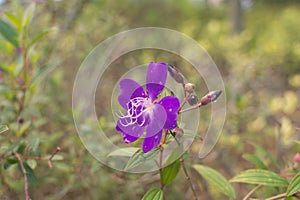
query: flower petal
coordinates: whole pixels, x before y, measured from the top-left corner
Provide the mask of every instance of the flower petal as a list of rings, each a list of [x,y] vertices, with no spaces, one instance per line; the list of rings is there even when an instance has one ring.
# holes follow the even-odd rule
[[[178,110],[180,106],[180,101],[178,98],[171,96],[166,96],[157,103],[158,104],[163,106],[167,115],[167,117],[166,121],[164,125],[164,128],[170,130],[174,129],[177,125]]]
[[[150,137],[145,138],[143,144],[143,150],[145,153],[151,150],[159,145],[162,137],[162,133],[163,129],[161,129],[157,134]]]
[[[126,143],[130,143],[136,141],[143,133],[145,129],[145,126],[142,127],[135,124],[127,126],[123,126],[120,119],[119,119],[117,123],[116,130],[122,133],[124,142]]]
[[[118,98],[118,100],[120,104],[123,108],[127,109],[127,104],[131,98],[138,97],[145,97],[145,93],[143,88],[135,81],[130,79],[122,79],[119,84],[120,86],[120,94]]]
[[[146,79],[146,88],[149,96],[152,101],[154,101],[164,88],[165,82],[166,84],[167,74],[167,67],[166,63],[160,62],[157,63],[151,62],[148,67],[148,69]]]
[[[153,113],[150,115],[148,129],[147,127],[146,134],[143,144],[143,151],[146,152],[150,151],[151,150],[157,146],[160,142],[162,134],[163,127],[166,121],[167,116],[165,110],[163,106],[156,104],[155,104],[153,109]]]

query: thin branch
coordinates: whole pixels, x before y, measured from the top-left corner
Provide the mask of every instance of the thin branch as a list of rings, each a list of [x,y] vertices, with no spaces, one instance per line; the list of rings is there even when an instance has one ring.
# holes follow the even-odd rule
[[[19,163],[21,170],[22,173],[24,177],[24,188],[25,196],[26,200],[31,200],[30,195],[29,197],[28,185],[28,181],[25,168],[24,167],[23,162],[20,155],[16,152],[13,152],[13,153],[17,159]]]
[[[192,106],[183,110],[180,110],[179,113],[181,113],[196,109],[201,107],[202,105],[201,101],[199,104]]]
[[[274,200],[281,199],[286,197],[286,193],[283,193],[278,195],[265,199],[268,200]]]
[[[185,104],[186,104],[188,99],[191,95],[191,93],[188,94],[188,96],[186,96],[186,92],[185,90],[185,95],[184,100],[181,104],[178,110],[181,111],[181,110]]]
[[[257,186],[250,191],[243,199],[244,200],[248,200],[254,192],[262,186],[263,185],[259,185]]]
[[[48,165],[51,170],[53,167],[52,162],[51,162],[54,156],[60,151],[62,150],[60,149],[62,148],[58,147],[56,149],[51,155],[48,159]]]
[[[197,195],[198,196],[195,189],[194,188],[193,184],[187,170],[185,165],[185,161],[183,157],[183,152],[181,152],[181,145],[177,138],[176,139],[176,135],[172,132],[170,131],[171,134],[174,138],[178,146],[179,146],[181,156],[180,154],[180,160],[183,171],[185,175],[185,177],[187,180],[190,186],[193,193],[194,197],[195,200],[199,200],[198,199]]]
[[[52,161],[53,157],[62,149],[59,147],[57,147],[55,151],[48,157],[34,157],[28,156],[30,157],[25,156],[24,158],[25,160],[30,159],[34,160],[47,161],[49,168],[51,169],[53,168]]]

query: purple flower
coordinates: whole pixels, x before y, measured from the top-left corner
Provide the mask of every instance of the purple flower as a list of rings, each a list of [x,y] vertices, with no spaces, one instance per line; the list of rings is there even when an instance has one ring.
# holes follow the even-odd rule
[[[142,135],[146,129],[146,134],[143,143],[143,151],[148,152],[157,146],[160,142],[162,135],[163,129],[172,130],[177,126],[177,122],[178,110],[180,106],[180,102],[178,98],[171,96],[166,96],[159,100],[158,97],[164,88],[166,82],[168,69],[167,64],[160,62],[157,63],[151,62],[148,67],[146,78],[146,91],[143,87],[133,80],[129,79],[122,79],[120,82],[120,93],[118,100],[121,106],[126,109],[126,113],[121,115],[118,120],[116,128],[123,136],[124,143],[130,143],[135,141],[142,136]]]

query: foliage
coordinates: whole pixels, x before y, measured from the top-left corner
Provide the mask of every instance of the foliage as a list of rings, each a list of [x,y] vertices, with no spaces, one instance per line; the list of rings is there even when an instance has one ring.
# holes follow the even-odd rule
[[[293,157],[299,152],[299,135],[300,43],[299,4],[295,1],[253,1],[253,5],[243,11],[243,31],[239,34],[230,36],[229,4],[227,0],[217,6],[206,1],[201,2],[184,0],[176,1],[115,1],[77,1],[39,1],[35,4],[30,5],[22,1],[9,1],[1,6],[0,37],[0,162],[0,195],[9,199],[24,199],[24,181],[23,166],[29,187],[29,194],[32,199],[126,199],[149,198],[155,195],[169,199],[191,199],[193,196],[183,171],[179,167],[182,160],[177,160],[163,170],[163,190],[157,188],[159,171],[149,175],[136,175],[113,171],[100,164],[87,153],[77,136],[72,120],[70,96],[75,72],[81,61],[97,43],[112,35],[121,31],[142,26],[160,26],[181,31],[199,42],[209,53],[221,71],[226,86],[227,108],[227,120],[219,143],[210,155],[201,161],[197,157],[201,140],[197,139],[188,152],[189,156],[183,157],[192,182],[199,187],[196,191],[200,199],[216,199],[233,198],[242,199],[248,195],[248,198],[268,198],[276,196],[296,199],[299,195],[299,161]],[[135,56],[134,52],[115,62],[112,66],[129,66],[167,57],[154,51],[148,50]],[[153,153],[159,153],[159,149],[144,156],[136,147],[124,152],[112,152],[110,156],[125,156],[131,158],[128,168],[141,164]],[[205,83],[190,70],[182,59],[174,58],[176,64],[184,75],[200,89],[195,93],[202,94],[205,90]],[[110,101],[102,96],[109,93],[110,84],[105,91],[99,90],[97,94],[101,99],[96,106],[97,114],[101,116],[109,113],[107,106]],[[197,137],[201,138],[207,123],[210,119],[210,110],[204,107],[201,111],[201,121]],[[99,119],[103,128],[111,134],[116,134],[116,142],[122,140],[107,119]],[[118,81],[123,69],[119,70],[108,81]],[[280,182],[267,181],[271,176]],[[190,170],[191,166],[198,166],[198,170]],[[61,147],[61,152],[57,153],[57,146]],[[217,184],[216,177],[223,184]],[[51,156],[51,163],[49,168],[48,161]]]

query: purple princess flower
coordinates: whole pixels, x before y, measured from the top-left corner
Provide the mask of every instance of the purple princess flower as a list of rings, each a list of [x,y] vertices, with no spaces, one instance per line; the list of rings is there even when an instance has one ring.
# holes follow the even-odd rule
[[[157,98],[164,88],[166,82],[168,70],[167,64],[160,62],[157,63],[151,62],[148,67],[146,78],[146,90],[134,80],[128,79],[122,79],[120,82],[120,94],[118,98],[119,103],[126,111],[126,113],[121,115],[118,120],[116,128],[123,136],[124,143],[130,143],[135,141],[142,136],[142,135],[146,129],[146,134],[143,143],[143,151],[148,152],[157,146],[160,142],[162,135],[163,129],[172,130],[177,126],[177,122],[178,110],[180,106],[180,102],[178,98],[171,96],[165,96],[160,100]]]

